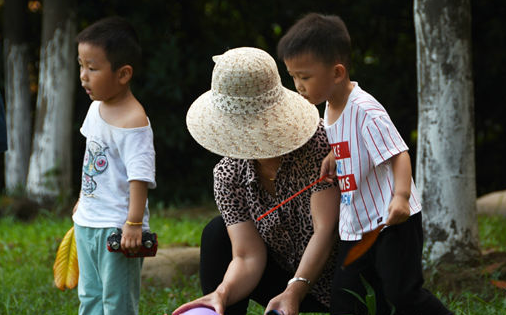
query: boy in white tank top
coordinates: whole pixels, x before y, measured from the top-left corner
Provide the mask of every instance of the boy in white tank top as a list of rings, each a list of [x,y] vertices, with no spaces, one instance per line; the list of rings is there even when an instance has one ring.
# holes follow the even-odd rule
[[[86,147],[82,172],[82,185],[79,199],[75,206],[73,215],[79,267],[78,295],[80,300],[79,314],[137,314],[140,291],[140,277],[142,257],[128,258],[121,254],[108,252],[106,248],[107,237],[118,228],[122,229],[121,248],[129,252],[138,252],[142,241],[142,232],[149,229],[149,214],[147,200],[147,189],[156,187],[155,176],[155,155],[152,129],[143,107],[130,91],[130,81],[140,59],[141,50],[134,29],[122,18],[106,18],[95,23],[85,29],[77,36],[81,83],[92,102],[80,131],[86,138]]]

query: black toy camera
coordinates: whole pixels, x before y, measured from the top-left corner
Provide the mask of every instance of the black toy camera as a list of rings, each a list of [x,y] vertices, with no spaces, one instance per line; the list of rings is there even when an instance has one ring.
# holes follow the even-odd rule
[[[156,255],[158,243],[157,238],[157,234],[146,231],[142,233],[142,245],[139,250],[135,253],[131,253],[122,249],[121,248],[121,244],[122,230],[118,228],[117,232],[113,232],[107,239],[107,247],[108,251],[113,252],[122,252],[125,256],[129,258],[138,257],[152,257]]]

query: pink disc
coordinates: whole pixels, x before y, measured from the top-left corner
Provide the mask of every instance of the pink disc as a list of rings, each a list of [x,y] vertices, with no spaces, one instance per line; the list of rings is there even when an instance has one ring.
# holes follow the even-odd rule
[[[188,310],[181,315],[217,315],[217,313],[213,310],[209,308],[205,307],[197,307]]]

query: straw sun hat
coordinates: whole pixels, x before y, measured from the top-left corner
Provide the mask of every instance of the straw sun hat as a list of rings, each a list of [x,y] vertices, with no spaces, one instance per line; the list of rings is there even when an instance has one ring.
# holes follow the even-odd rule
[[[189,132],[198,143],[210,151],[223,156],[246,159],[259,159],[280,156],[301,147],[313,136],[319,123],[319,114],[315,106],[310,103],[297,93],[287,89],[282,86],[276,63],[272,57],[264,51],[256,48],[244,47],[229,50],[221,55],[213,57],[215,64],[212,75],[211,90],[206,92],[194,101],[188,111],[186,119]]]

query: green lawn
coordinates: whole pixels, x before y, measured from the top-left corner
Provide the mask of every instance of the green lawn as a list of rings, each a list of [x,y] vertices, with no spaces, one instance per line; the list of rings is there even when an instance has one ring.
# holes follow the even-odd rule
[[[76,314],[79,303],[76,290],[59,291],[53,284],[52,267],[59,242],[66,232],[72,225],[70,217],[56,217],[50,214],[40,214],[36,219],[29,223],[18,222],[11,217],[0,218],[0,314],[4,315],[17,314]],[[163,212],[156,210],[151,219],[152,230],[158,233],[160,246],[181,245],[199,246],[200,242],[200,232],[213,213],[208,212],[198,215],[186,215],[174,210]],[[140,302],[140,314],[146,315],[170,313],[179,305],[198,296],[200,292],[197,275],[182,280],[177,287],[165,288],[144,284]],[[448,292],[434,292],[457,314],[506,314],[506,291],[497,289],[493,291],[488,287],[488,294],[486,298],[478,292],[464,292],[458,296]],[[479,219],[481,241],[484,247],[506,251],[506,218],[501,217]],[[249,314],[262,314],[264,309],[253,303]]]

